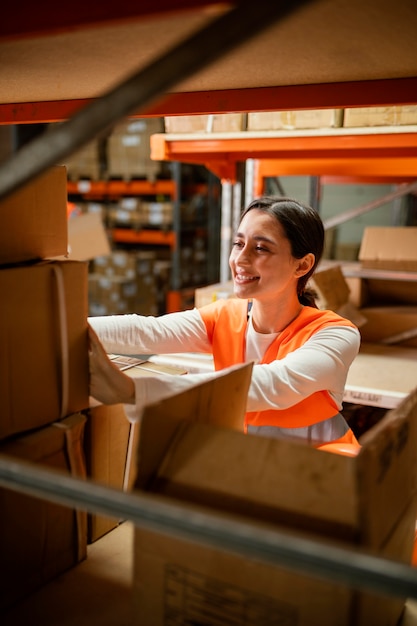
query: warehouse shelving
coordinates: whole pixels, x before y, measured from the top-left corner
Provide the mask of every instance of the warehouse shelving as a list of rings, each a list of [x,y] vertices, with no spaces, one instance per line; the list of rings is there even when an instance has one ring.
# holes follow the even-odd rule
[[[195,78],[189,76],[182,82],[181,68],[177,69],[176,84],[130,114],[142,117],[200,113],[364,106],[382,106],[417,103],[417,40],[415,36],[415,1],[410,0],[393,3],[387,0],[338,0],[334,2],[286,3],[293,10],[282,23],[272,24],[266,33],[244,44]],[[153,58],[211,19],[213,5],[218,12],[227,11],[229,4],[217,2],[203,3],[196,0],[170,2],[158,0],[152,3],[88,3],[75,0],[57,12],[52,3],[35,4],[25,1],[9,11],[0,26],[0,50],[3,60],[0,71],[0,124],[12,124],[65,121],[75,117],[94,101],[101,100],[108,90],[139,66],[147,68]],[[397,176],[414,176],[414,169],[403,171],[415,157],[415,144],[410,143],[410,154],[391,154],[377,163],[385,168],[376,172],[372,165],[375,156],[370,148],[363,160],[356,154],[358,170],[350,175],[389,175],[398,165]],[[234,178],[234,164],[226,163],[225,176]],[[320,171],[324,175],[348,175],[347,169],[337,171]],[[305,154],[304,172],[312,166],[311,155]],[[358,147],[362,140],[355,136],[351,144]],[[330,140],[319,138],[322,147]],[[247,150],[241,157],[253,158]],[[47,152],[49,139],[45,137],[44,146]],[[409,142],[416,141],[413,133]],[[307,174],[318,174],[314,169]],[[88,49],[83,46],[89,40]]]

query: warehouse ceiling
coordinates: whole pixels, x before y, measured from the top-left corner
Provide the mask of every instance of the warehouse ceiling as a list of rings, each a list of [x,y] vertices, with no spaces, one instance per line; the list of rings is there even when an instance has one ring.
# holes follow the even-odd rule
[[[316,0],[297,10],[184,82],[179,74],[175,92],[206,92],[215,90],[304,85],[417,77],[417,16],[415,0]],[[208,7],[202,2],[189,2],[187,9],[176,10],[183,2],[171,2],[169,11],[157,8],[168,3],[154,1],[155,13],[138,16],[67,28],[51,28],[46,32],[24,33],[25,18],[21,3],[16,5],[16,11],[21,11],[22,35],[6,36],[0,31],[0,103],[21,103],[96,98],[191,34],[227,8],[225,4]]]

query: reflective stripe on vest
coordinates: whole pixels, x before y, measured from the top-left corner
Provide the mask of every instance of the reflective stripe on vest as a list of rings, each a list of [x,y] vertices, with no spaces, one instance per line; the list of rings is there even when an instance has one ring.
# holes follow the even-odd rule
[[[206,327],[207,333],[212,346],[215,369],[219,370],[232,365],[244,362],[247,321],[248,300],[234,298],[227,300],[220,300],[200,308],[199,310]],[[338,414],[339,408],[326,389],[314,393],[295,405],[285,409],[248,412],[245,417],[245,426],[273,426],[281,428],[304,428],[333,417]],[[290,323],[269,346],[261,362],[268,363],[281,359],[301,346],[320,329],[332,326],[345,326],[356,327],[351,322],[341,317],[332,311],[325,311],[305,306],[297,318]]]
[[[329,443],[341,442],[358,445],[358,442],[343,416],[339,412],[337,415],[310,426],[298,428],[282,428],[274,426],[257,426],[247,425],[247,432],[251,434],[275,438],[306,442],[312,446],[319,447],[324,444]]]

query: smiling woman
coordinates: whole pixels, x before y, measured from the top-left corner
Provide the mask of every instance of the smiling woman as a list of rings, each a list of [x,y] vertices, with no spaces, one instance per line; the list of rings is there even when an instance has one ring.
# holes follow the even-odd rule
[[[317,211],[292,199],[271,197],[261,197],[250,204],[242,214],[230,256],[230,261],[236,298],[218,301],[197,309],[168,314],[157,318],[132,315],[89,317],[91,346],[90,363],[91,396],[104,403],[126,402],[126,412],[130,420],[139,420],[145,404],[168,397],[216,375],[212,373],[194,374],[178,377],[145,377],[127,383],[125,374],[108,361],[106,353],[141,354],[192,352],[212,353],[217,371],[245,362],[254,362],[247,401],[244,429],[247,433],[274,437],[298,439],[316,447],[333,442],[359,444],[340,412],[348,370],[359,349],[360,337],[358,329],[349,321],[331,311],[319,310],[306,286],[320,259],[323,250],[324,234],[323,224]]]

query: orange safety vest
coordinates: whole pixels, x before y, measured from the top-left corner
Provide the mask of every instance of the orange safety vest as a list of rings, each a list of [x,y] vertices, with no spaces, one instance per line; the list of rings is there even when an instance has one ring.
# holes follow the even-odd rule
[[[244,363],[245,345],[245,336],[247,325],[248,300],[237,299],[220,300],[200,308],[199,311],[205,324],[208,336],[212,346],[215,369],[219,370],[235,364]],[[327,390],[320,390],[287,409],[247,412],[245,418],[245,431],[248,425],[261,426],[274,426],[282,428],[292,428],[307,427],[337,415],[339,409]],[[300,313],[274,340],[268,348],[261,362],[266,363],[281,359],[301,346],[320,329],[332,326],[345,326],[356,327],[353,323],[331,311],[305,306]],[[356,442],[354,434],[350,431],[339,440]]]

